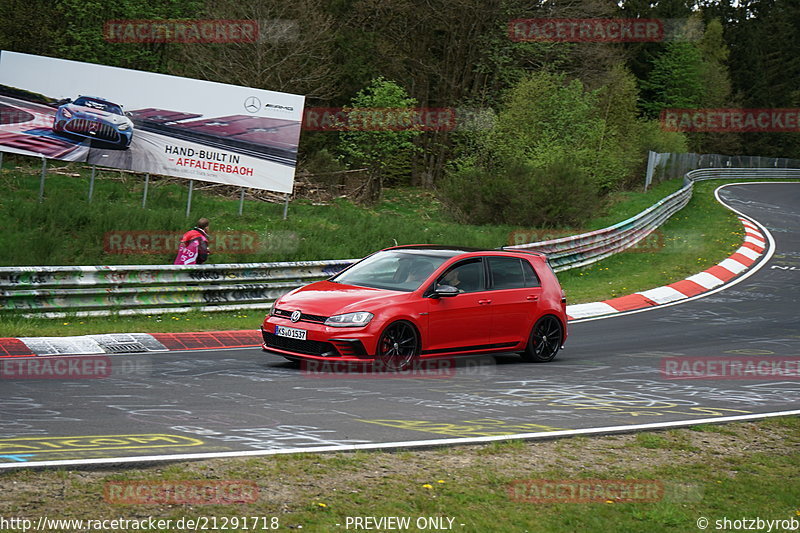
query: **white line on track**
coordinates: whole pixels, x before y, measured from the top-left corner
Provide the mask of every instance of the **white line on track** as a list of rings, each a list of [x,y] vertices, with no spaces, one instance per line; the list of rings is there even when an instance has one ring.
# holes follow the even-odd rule
[[[456,445],[469,445],[519,439],[532,440],[540,440],[587,435],[601,435],[626,433],[645,430],[656,430],[706,424],[712,424],[742,421],[751,421],[782,416],[800,415],[800,410],[765,413],[643,424],[580,429],[481,437],[438,439],[349,445],[291,448],[276,450],[261,450],[164,455],[56,461],[40,461],[5,463],[0,463],[0,469],[43,467],[85,466],[195,460],[250,457],[305,453],[342,452],[365,450],[399,449]]]

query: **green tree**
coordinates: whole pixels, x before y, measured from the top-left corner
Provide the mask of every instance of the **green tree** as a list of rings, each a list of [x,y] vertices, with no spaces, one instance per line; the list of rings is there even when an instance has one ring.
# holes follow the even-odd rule
[[[650,118],[658,118],[662,110],[670,108],[695,108],[701,105],[703,97],[703,65],[701,53],[696,45],[691,42],[674,40],[667,43],[664,52],[653,60],[653,67],[648,78],[642,82],[643,97],[642,108]]]
[[[704,88],[701,106],[708,108],[727,108],[740,107],[739,102],[733,96],[731,79],[727,62],[730,55],[730,51],[723,34],[723,27],[719,19],[712,19],[707,24],[699,45],[702,61],[700,76]],[[741,150],[741,142],[738,134],[729,132],[700,132],[689,134],[690,147],[695,151],[705,153],[738,154]]]
[[[344,161],[351,167],[367,168],[367,178],[358,194],[359,198],[369,203],[378,201],[386,179],[410,173],[410,157],[416,149],[412,139],[421,132],[408,126],[414,119],[411,108],[417,105],[417,101],[409,96],[403,87],[392,81],[379,77],[372,81],[370,85],[358,93],[352,100],[350,106],[345,109],[349,117],[347,130],[340,133],[338,147]]]

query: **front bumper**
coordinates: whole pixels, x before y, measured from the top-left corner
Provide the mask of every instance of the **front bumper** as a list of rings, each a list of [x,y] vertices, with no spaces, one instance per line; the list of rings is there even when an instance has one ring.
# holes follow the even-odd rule
[[[302,323],[291,323],[281,319],[269,318],[261,328],[262,338],[262,350],[286,357],[319,360],[363,361],[373,359],[374,355],[369,355],[368,346],[374,346],[374,336],[360,328],[333,328],[320,324]],[[303,340],[279,336],[274,333],[276,325],[285,325],[289,327],[305,329],[307,338]]]

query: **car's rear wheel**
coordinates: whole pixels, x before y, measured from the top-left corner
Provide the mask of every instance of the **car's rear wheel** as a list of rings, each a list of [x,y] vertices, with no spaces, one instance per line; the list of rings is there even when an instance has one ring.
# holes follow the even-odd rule
[[[376,363],[382,370],[391,371],[405,370],[410,367],[419,355],[420,351],[420,337],[416,329],[410,322],[404,321],[392,322],[383,332],[377,344]]]
[[[556,316],[548,315],[539,319],[534,326],[531,332],[526,349],[521,355],[523,360],[527,362],[548,362],[554,359],[560,348],[563,340],[563,326]]]

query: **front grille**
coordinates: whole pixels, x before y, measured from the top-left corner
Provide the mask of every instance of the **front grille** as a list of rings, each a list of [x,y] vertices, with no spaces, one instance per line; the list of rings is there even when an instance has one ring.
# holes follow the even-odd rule
[[[319,356],[340,356],[335,348],[331,343],[319,341],[307,340],[302,340],[278,336],[272,333],[266,331],[262,331],[265,346],[296,353]]]
[[[299,321],[305,321],[319,323],[324,323],[329,317],[311,314],[301,313],[301,317]],[[281,309],[276,309],[273,314],[280,317],[285,318],[291,318],[292,311]]]
[[[119,137],[114,128],[106,124],[85,119],[74,119],[65,126],[65,130],[68,132],[108,141],[117,141]]]

